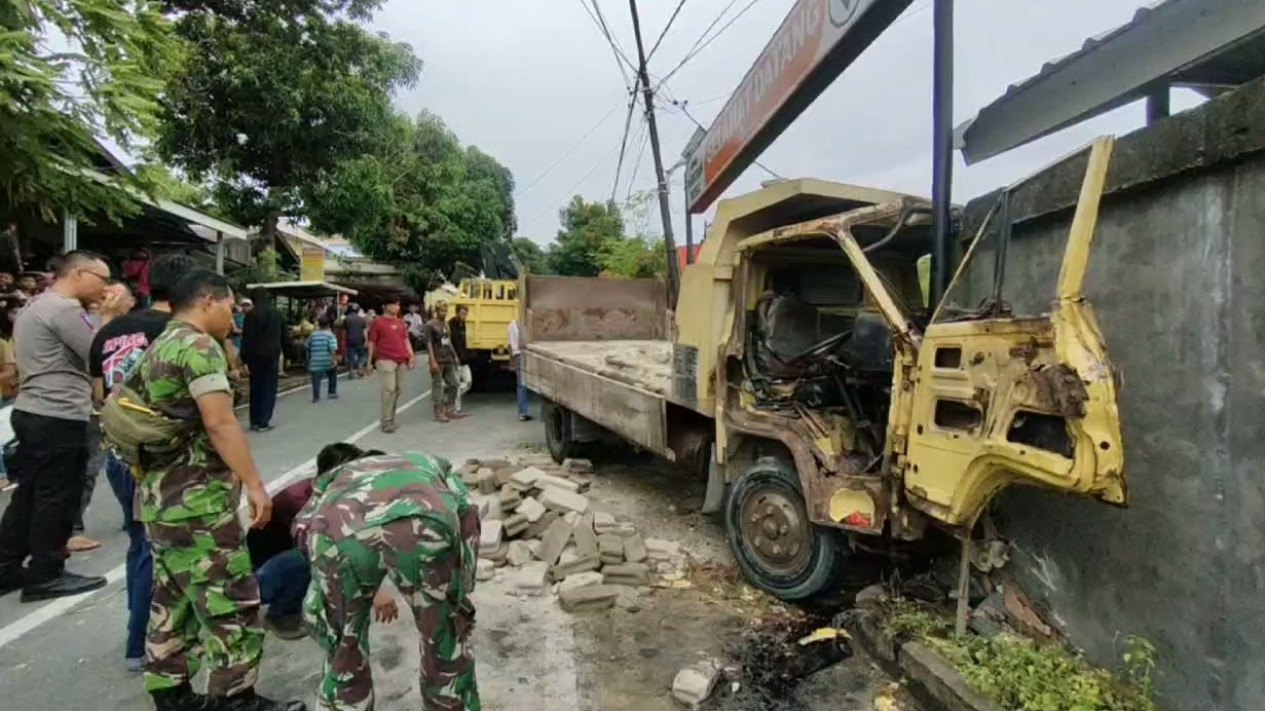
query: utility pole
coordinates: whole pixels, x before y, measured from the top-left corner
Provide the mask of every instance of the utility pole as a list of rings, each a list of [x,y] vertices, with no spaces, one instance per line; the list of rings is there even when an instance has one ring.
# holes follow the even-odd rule
[[[934,220],[934,232],[929,307],[933,312],[948,289],[950,278],[949,254],[953,161],[953,128],[952,124],[954,71],[954,41],[953,32],[954,0],[934,0],[933,17],[933,177],[932,196]]]
[[[679,279],[676,248],[673,234],[668,189],[663,166],[653,104],[653,91],[650,85],[637,8],[636,0],[629,0],[638,55],[638,79],[643,91],[646,117],[658,184],[658,192],[667,260],[669,308],[675,310],[678,293]]]

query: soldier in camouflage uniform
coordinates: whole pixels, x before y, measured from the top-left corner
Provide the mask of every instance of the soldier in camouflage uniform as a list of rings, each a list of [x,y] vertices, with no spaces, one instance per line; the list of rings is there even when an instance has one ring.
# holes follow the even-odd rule
[[[146,646],[145,683],[159,711],[301,711],[303,703],[275,703],[254,693],[264,634],[258,623],[260,596],[238,514],[242,485],[246,487],[252,510],[252,526],[263,526],[270,516],[271,504],[252,459],[249,444],[234,414],[226,355],[221,344],[231,328],[232,293],[223,277],[202,268],[184,275],[171,292],[172,319],[163,334],[153,342],[139,364],[142,395],[154,410],[191,422],[188,446],[177,458],[140,472],[141,521],[145,524],[153,551],[154,588]],[[207,699],[195,694],[188,683],[204,660],[210,668]]]
[[[433,711],[477,711],[481,709],[468,639],[475,618],[470,596],[475,582],[476,547],[481,530],[477,510],[469,504],[465,486],[446,460],[414,452],[389,455],[362,452],[351,445],[337,444],[322,450],[312,499],[295,520],[295,533],[312,564],[312,581],[305,604],[305,622],[326,653],[325,673],[320,692],[322,708],[340,711],[371,711],[374,701],[367,635],[371,609],[377,608],[380,619],[394,616],[374,597],[387,576],[410,604],[421,639],[421,689],[424,710]]]

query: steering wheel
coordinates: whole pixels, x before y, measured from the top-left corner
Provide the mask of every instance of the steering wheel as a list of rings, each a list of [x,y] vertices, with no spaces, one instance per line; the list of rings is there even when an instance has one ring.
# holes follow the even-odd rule
[[[797,364],[808,359],[821,356],[833,350],[838,346],[849,339],[853,336],[853,331],[849,330],[836,334],[813,345],[804,351],[786,361],[788,365]]]

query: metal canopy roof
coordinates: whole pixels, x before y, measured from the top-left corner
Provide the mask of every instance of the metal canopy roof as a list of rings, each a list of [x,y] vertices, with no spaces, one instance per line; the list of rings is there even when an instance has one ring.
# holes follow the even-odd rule
[[[298,299],[306,299],[327,297],[342,294],[357,295],[357,290],[330,283],[319,281],[289,281],[281,282],[247,284],[247,289],[263,288],[277,295]]]
[[[1080,50],[1043,66],[1038,74],[1009,87],[1005,94],[981,110],[976,117],[957,127],[955,140],[968,164],[981,161],[1124,105],[1172,87],[1188,87],[1210,96],[1233,89],[1265,73],[1265,3],[1261,0],[1163,0],[1138,10],[1129,23],[1086,41]]]

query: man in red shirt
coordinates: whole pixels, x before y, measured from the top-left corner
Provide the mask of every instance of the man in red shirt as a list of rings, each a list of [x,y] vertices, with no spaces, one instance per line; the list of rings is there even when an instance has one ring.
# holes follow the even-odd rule
[[[395,418],[399,393],[402,388],[404,371],[413,369],[415,362],[414,352],[408,337],[407,326],[399,317],[400,303],[398,297],[383,303],[383,315],[373,320],[368,333],[368,358],[370,363],[375,363],[382,387],[380,428],[387,433],[395,432],[398,428],[395,423]]]

